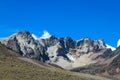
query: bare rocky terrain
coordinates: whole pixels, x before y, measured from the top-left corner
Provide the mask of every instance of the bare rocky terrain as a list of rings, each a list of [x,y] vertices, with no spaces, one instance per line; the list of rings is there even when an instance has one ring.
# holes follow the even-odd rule
[[[61,68],[59,69],[74,71],[76,75],[84,75],[84,73],[87,77],[90,74],[97,76],[97,75],[110,77],[113,80],[117,78],[120,79],[118,76],[119,76],[120,72],[120,57],[120,50],[119,46],[116,50],[113,51],[109,48],[107,48],[103,39],[99,40],[93,40],[89,38],[85,38],[78,40],[77,41],[70,38],[71,37],[61,38],[57,38],[54,36],[50,36],[46,38],[43,38],[37,39],[33,36],[32,36],[30,32],[26,31],[22,31],[24,32],[18,32],[6,38],[2,39],[0,39],[1,44],[12,50],[16,52],[16,54],[22,56],[17,58],[23,61],[31,63],[42,68],[48,68],[48,67],[52,69],[55,68]],[[103,80],[101,79],[96,79],[99,80]],[[107,79],[103,79],[106,80],[108,80]],[[109,77],[108,79],[109,80]]]

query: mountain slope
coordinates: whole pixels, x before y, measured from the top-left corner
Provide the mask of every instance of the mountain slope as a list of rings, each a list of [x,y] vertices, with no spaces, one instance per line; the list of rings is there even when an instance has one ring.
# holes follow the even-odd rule
[[[68,71],[65,71],[60,69],[54,68],[50,68],[50,66],[43,65],[41,65],[45,67],[43,67],[36,65],[37,63],[35,64],[25,60],[20,59],[19,60],[20,56],[15,54],[17,53],[13,51],[8,49],[8,48],[0,44],[0,80],[92,80],[90,79],[95,80],[112,80],[107,78],[97,76],[97,77],[91,75],[85,74],[72,73]]]
[[[64,69],[79,72],[97,75],[112,76],[117,76],[117,78],[119,78],[120,70],[120,48],[117,48],[117,49],[113,51],[110,49],[106,48],[106,46],[104,40],[92,40],[89,38],[84,38],[77,41],[74,40],[69,37],[63,38],[57,38],[54,36],[50,36],[46,38],[38,39],[34,38],[28,31],[22,31],[24,32],[19,32],[12,35],[7,38],[3,39],[0,39],[0,42],[9,48],[17,52],[13,54],[18,54],[24,57],[22,59],[21,56],[18,60],[15,55],[11,54],[11,55],[15,56],[14,58],[12,57],[13,58],[7,57],[14,60],[9,60],[8,58],[8,61],[10,61],[13,63],[12,61],[16,62],[15,65],[20,62],[15,61],[17,60],[16,59],[19,61],[19,59],[23,61],[25,61],[31,63],[33,66],[36,65],[40,67],[48,70],[49,69],[54,71],[54,70],[56,71],[53,66],[47,65],[45,65],[47,63],[57,66],[61,67]],[[38,63],[34,63],[31,59],[37,60]],[[8,50],[1,49],[1,52],[7,51]],[[86,78],[86,76],[85,76],[81,76],[79,77]],[[10,53],[5,55],[9,55],[10,57]],[[44,64],[40,62],[45,62],[44,65],[43,65]],[[9,65],[5,65],[7,69],[7,67]],[[4,56],[3,60],[6,59]],[[10,66],[10,62],[6,64],[9,64]],[[9,53],[11,52],[7,52],[5,53]],[[25,64],[21,64],[19,65],[23,65]],[[23,67],[27,67],[29,66],[25,66]],[[13,65],[12,65],[13,67],[15,66]],[[24,69],[23,73],[25,71]],[[57,70],[58,72],[60,71],[58,70]],[[70,75],[72,76],[71,73]],[[30,69],[32,69],[31,67]],[[83,75],[85,75],[84,73]],[[88,77],[87,79],[89,79]],[[69,75],[69,72],[68,73]]]
[[[69,37],[63,38],[57,38],[54,36],[49,35],[49,38],[47,35],[47,38],[43,38],[37,39],[32,36],[29,31],[22,31],[24,32],[19,32],[14,34],[7,38],[3,39],[0,40],[2,44],[3,44],[19,53],[21,55],[25,57],[35,59],[39,61],[40,61],[57,65],[65,69],[70,69],[78,67],[86,66],[90,64],[97,63],[99,61],[103,62],[102,61],[106,58],[102,57],[101,59],[97,58],[102,55],[107,49],[104,40],[92,40],[89,38],[84,38],[77,41],[74,40]],[[109,55],[104,55],[107,56]]]
[[[58,79],[64,80],[68,79],[72,80],[73,78],[73,80],[77,79],[78,80],[82,80],[82,78],[76,77],[73,76],[73,77],[67,72],[63,71],[58,69],[59,70],[51,70],[42,68],[35,65],[31,63],[26,62],[17,58],[18,57],[15,52],[12,51],[8,49],[2,45],[0,43],[0,79],[3,80],[39,80],[37,79],[42,80],[60,80]]]
[[[114,55],[114,57],[113,61],[109,64],[109,67],[110,71],[108,71],[112,74],[116,73],[120,73],[120,45],[112,54],[111,56],[113,57]]]
[[[120,47],[118,47],[115,51],[107,50],[105,53],[104,51],[104,55],[98,57],[105,57],[105,58],[104,62],[100,63],[100,62],[93,64],[87,65],[89,66],[79,67],[71,70],[74,71],[86,73],[88,73],[96,75],[101,75],[113,77],[118,78],[116,79],[120,80]],[[105,56],[108,55],[107,57]]]

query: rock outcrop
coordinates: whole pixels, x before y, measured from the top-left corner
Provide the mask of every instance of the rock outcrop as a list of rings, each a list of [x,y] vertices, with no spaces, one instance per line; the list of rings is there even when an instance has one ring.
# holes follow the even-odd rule
[[[1,43],[7,46],[8,47],[9,47],[17,52],[21,55],[25,57],[32,58],[34,58],[38,60],[45,61],[49,59],[46,52],[45,53],[45,48],[37,41],[34,39],[28,31],[23,31],[25,32],[20,32],[16,33],[13,35],[12,35],[9,37],[5,39],[3,39],[2,38]]]
[[[14,34],[7,38],[3,39],[0,40],[1,43],[12,49],[17,52],[21,55],[28,58],[32,58],[36,59],[40,61],[47,62],[49,63],[58,65],[66,69],[69,69],[77,67],[84,66],[95,63],[99,61],[99,57],[97,56],[103,55],[103,53],[107,50],[105,44],[103,40],[91,40],[90,38],[86,38],[76,41],[70,38],[71,37],[61,38],[57,38],[54,36],[48,37],[50,38],[42,39],[34,39],[34,37],[27,31],[23,31],[25,32],[19,32]],[[104,57],[101,58],[104,59]],[[106,54],[105,56],[107,56]]]

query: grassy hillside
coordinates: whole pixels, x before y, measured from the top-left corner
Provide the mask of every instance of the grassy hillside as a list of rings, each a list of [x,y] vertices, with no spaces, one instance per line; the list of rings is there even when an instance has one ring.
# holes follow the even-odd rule
[[[48,65],[48,69],[43,67],[40,67],[39,65],[28,62],[30,61],[25,61],[18,58],[18,55],[15,55],[18,53],[16,53],[0,44],[0,80],[109,80],[111,79],[107,79],[102,77],[98,77],[98,78],[95,76],[90,75],[78,74],[74,74],[68,71],[60,70],[62,69],[57,69],[49,68],[49,67]]]
[[[120,80],[120,74],[117,74],[113,77],[115,77]]]
[[[59,71],[55,70],[48,70],[35,65],[31,63],[26,62],[17,58],[17,55],[15,55],[16,53],[10,50],[6,49],[6,47],[3,47],[1,44],[0,46],[0,80],[68,80],[66,79],[71,80],[82,80],[84,79],[74,76],[72,76],[67,72],[60,70],[62,71],[58,70]]]

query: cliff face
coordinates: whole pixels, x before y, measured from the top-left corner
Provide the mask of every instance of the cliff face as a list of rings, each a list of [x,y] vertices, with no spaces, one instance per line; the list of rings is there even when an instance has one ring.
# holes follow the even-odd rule
[[[40,39],[36,39],[27,31],[23,31],[25,32],[19,32],[14,34],[7,38],[3,39],[0,40],[2,44],[7,45],[5,46],[9,47],[17,52],[21,55],[28,58],[33,58],[44,62],[48,62],[49,63],[58,65],[66,69],[69,69],[77,67],[84,66],[95,63],[99,61],[99,62],[104,60],[104,57],[99,57],[104,55],[102,54],[107,50],[105,44],[103,40],[92,40],[89,38],[85,38],[78,41],[73,40],[69,37],[63,38],[57,38],[53,36],[49,37],[50,38]],[[110,54],[106,54],[105,57],[109,55]]]

